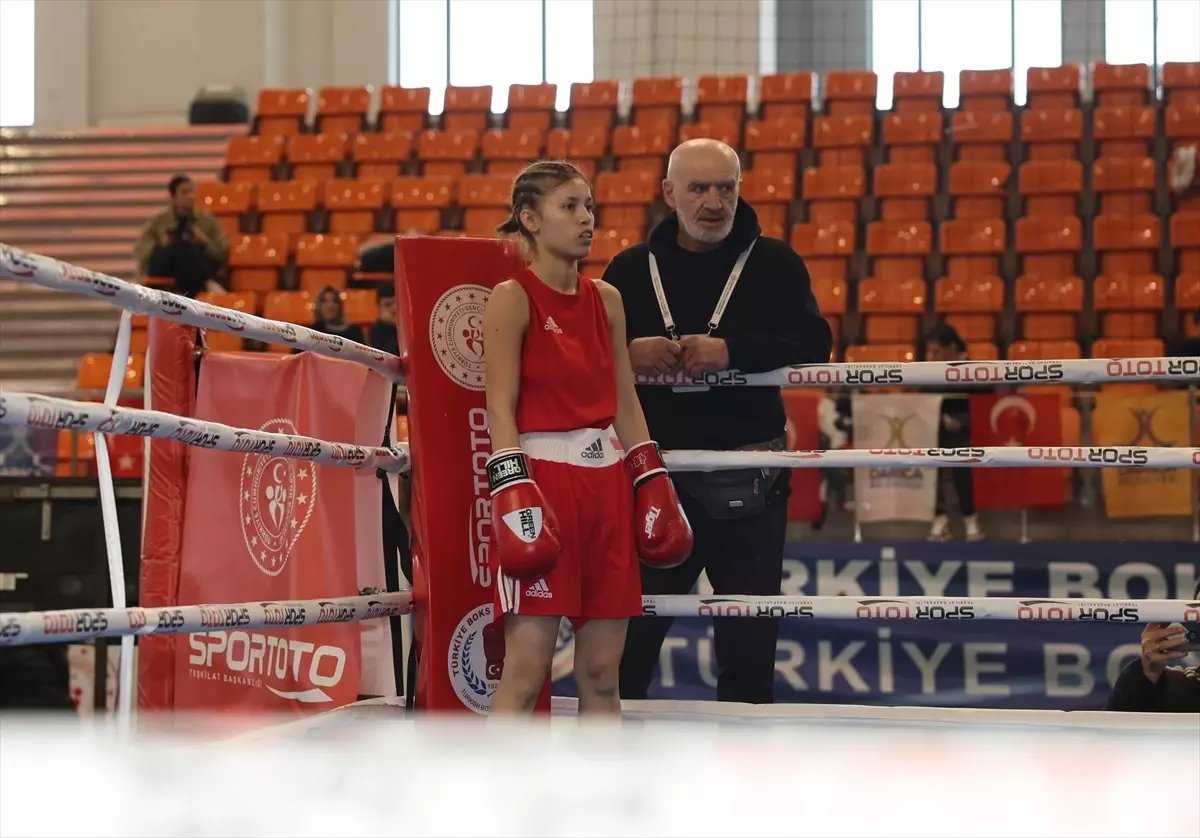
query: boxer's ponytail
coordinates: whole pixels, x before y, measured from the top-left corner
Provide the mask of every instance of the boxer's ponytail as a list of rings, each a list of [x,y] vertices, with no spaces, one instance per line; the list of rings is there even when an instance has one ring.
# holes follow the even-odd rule
[[[590,183],[583,173],[570,162],[545,160],[530,164],[518,174],[513,183],[510,205],[511,209],[509,217],[495,228],[498,235],[519,235],[523,243],[531,250],[536,250],[536,240],[533,234],[524,224],[521,219],[522,212],[527,209],[538,210],[543,197],[561,185],[577,179]]]

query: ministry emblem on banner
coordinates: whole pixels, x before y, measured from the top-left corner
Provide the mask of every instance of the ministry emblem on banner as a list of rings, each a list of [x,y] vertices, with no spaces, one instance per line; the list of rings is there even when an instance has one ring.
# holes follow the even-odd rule
[[[855,393],[852,398],[853,438],[855,447],[861,449],[913,449],[937,446],[942,396],[926,394],[875,394]],[[855,469],[855,504],[859,521],[867,522],[890,521],[931,521],[934,515],[937,486],[937,469],[887,465],[881,457],[880,465]]]

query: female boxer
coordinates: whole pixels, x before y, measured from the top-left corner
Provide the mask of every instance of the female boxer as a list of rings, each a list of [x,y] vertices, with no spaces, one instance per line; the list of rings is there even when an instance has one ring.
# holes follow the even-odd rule
[[[655,444],[651,441],[634,386],[620,295],[611,285],[580,275],[577,264],[590,252],[594,222],[591,186],[578,169],[565,162],[542,161],[529,165],[514,181],[510,216],[497,232],[520,237],[528,267],[494,288],[485,313],[486,397],[493,454],[487,464],[492,498],[493,550],[499,566],[494,614],[503,622],[504,666],[492,705],[492,713],[531,712],[548,679],[561,617],[570,618],[575,630],[575,671],[581,713],[619,714],[618,670],[628,618],[642,613],[638,559],[665,567],[681,563],[691,551],[692,534]]]

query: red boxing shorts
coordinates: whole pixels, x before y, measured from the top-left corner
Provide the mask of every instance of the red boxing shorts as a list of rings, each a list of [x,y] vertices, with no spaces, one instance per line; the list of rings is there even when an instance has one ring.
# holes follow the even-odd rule
[[[537,580],[510,580],[501,569],[496,578],[495,605],[498,613],[570,618],[576,628],[589,619],[619,619],[641,615],[640,571],[633,526],[634,511],[632,486],[614,442],[613,430],[585,429],[570,432],[523,434],[519,443],[530,457],[532,474],[558,523],[556,534],[563,549],[553,572]]]

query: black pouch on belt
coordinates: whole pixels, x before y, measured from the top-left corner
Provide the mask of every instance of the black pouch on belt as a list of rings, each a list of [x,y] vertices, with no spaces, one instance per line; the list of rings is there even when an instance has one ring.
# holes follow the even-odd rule
[[[708,516],[719,521],[752,517],[764,513],[770,493],[784,469],[778,468],[749,468],[711,471],[675,471],[671,476],[679,492],[685,494],[703,506]],[[785,440],[780,438],[763,445],[757,445],[737,450],[760,450],[781,451],[785,449]]]

